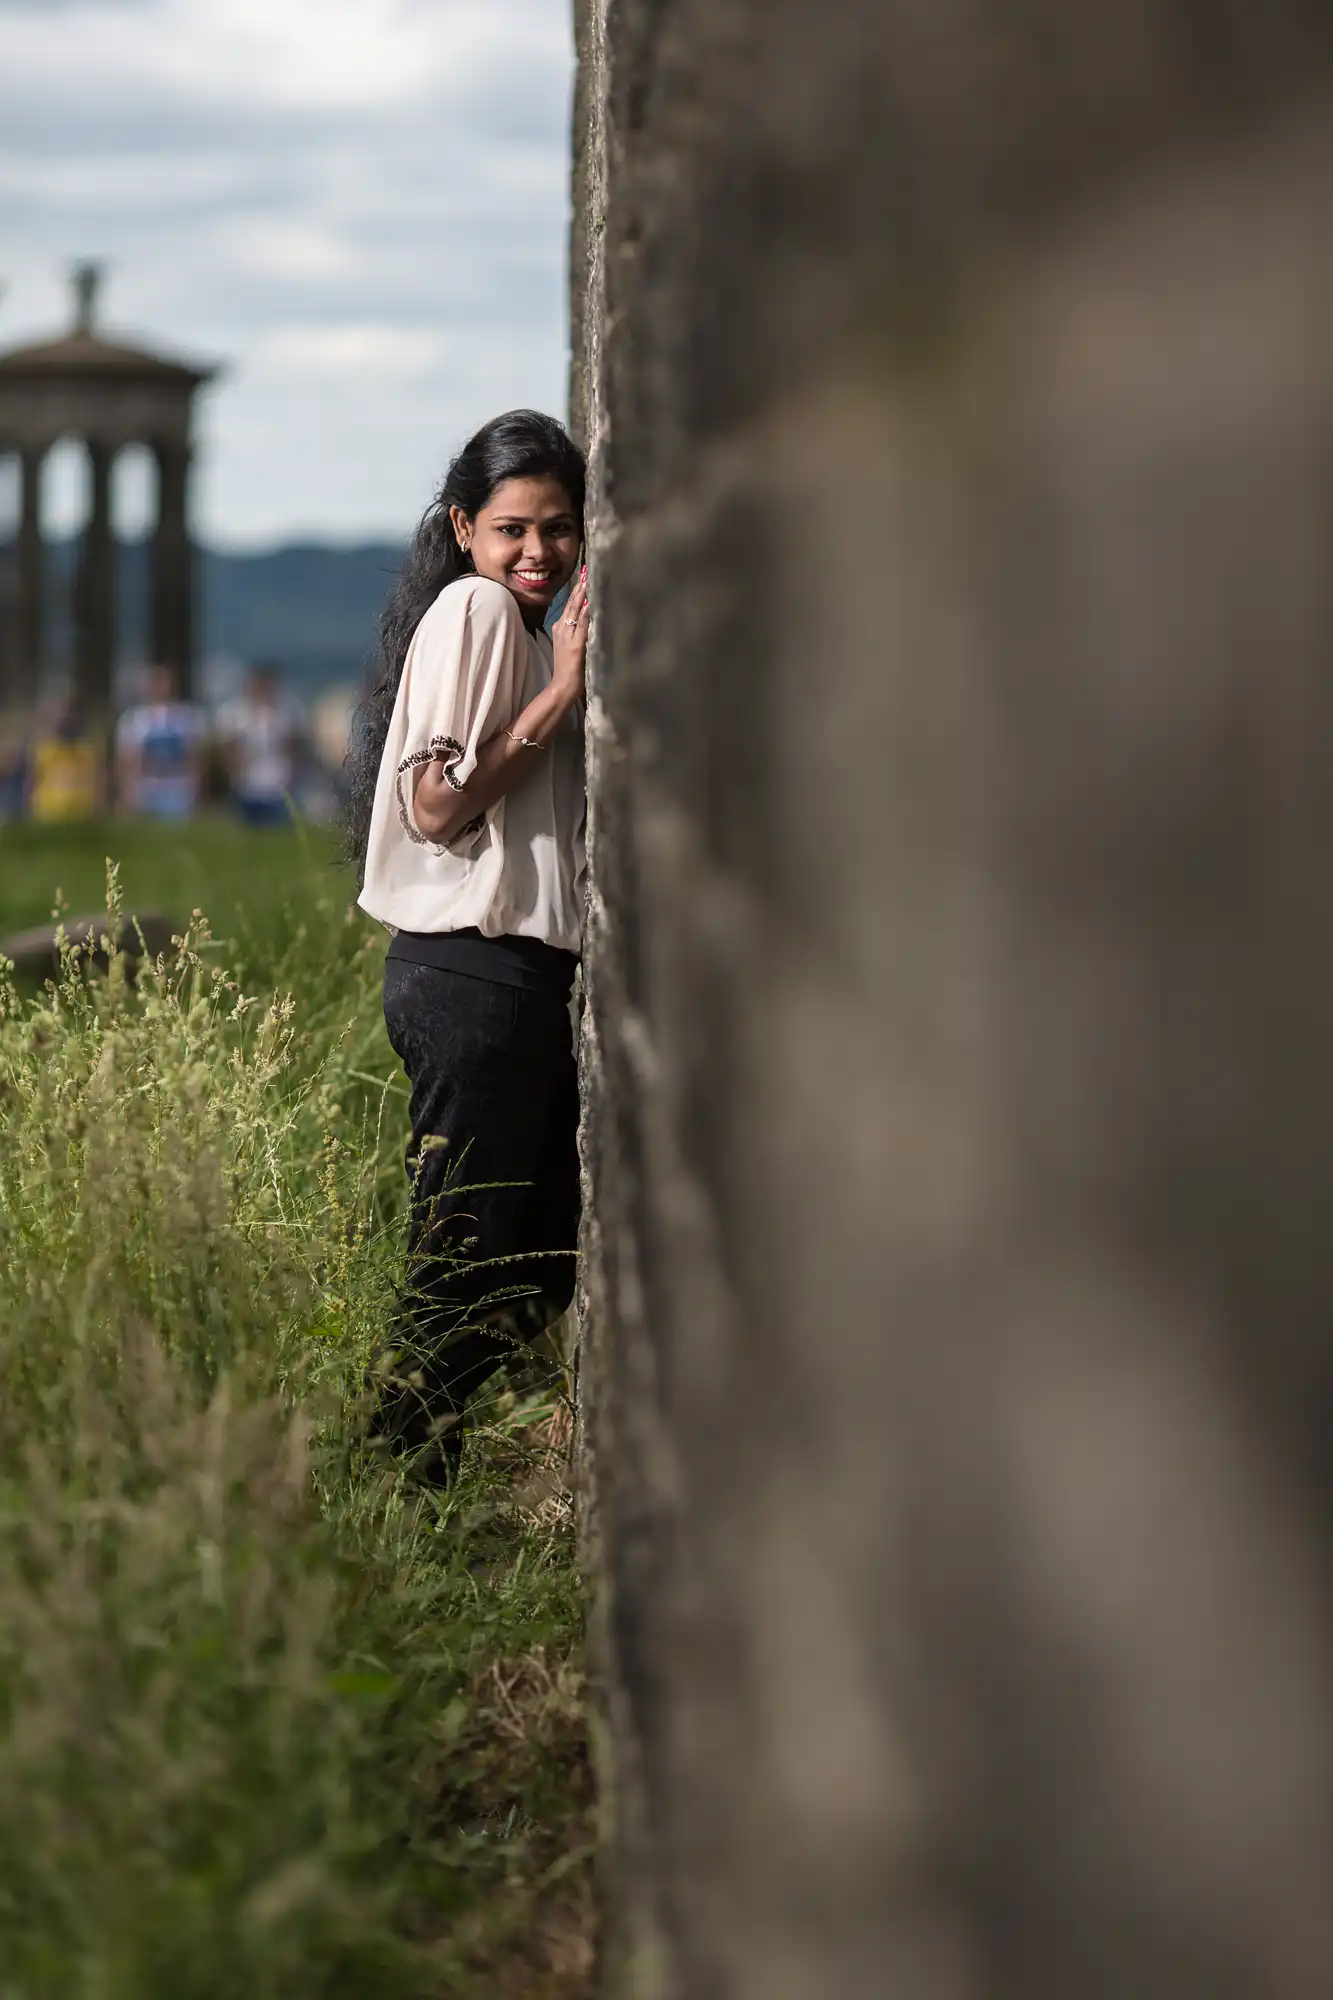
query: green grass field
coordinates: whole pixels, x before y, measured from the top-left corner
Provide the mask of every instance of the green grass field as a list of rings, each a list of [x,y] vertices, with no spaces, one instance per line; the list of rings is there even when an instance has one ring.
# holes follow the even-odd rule
[[[91,976],[75,962],[58,985],[27,996],[0,982],[0,1993],[4,2000],[375,2000],[398,1995],[570,2000],[592,1992],[591,1806],[582,1704],[581,1608],[562,1464],[568,1405],[535,1368],[499,1386],[447,1498],[421,1492],[359,1445],[366,1364],[391,1315],[399,1269],[404,1088],[378,1018],[379,939],[354,910],[325,835],[249,835],[223,824],[184,829],[0,830],[0,932],[44,918],[59,888],[76,915],[101,905],[105,854],[120,858],[126,904],[209,913],[165,970]]]
[[[314,827],[275,831],[250,830],[219,816],[184,827],[113,821],[89,827],[50,828],[0,824],[0,937],[48,920],[58,893],[72,915],[97,913],[104,904],[106,857],[118,860],[127,909],[156,907],[184,924],[196,907],[206,910],[216,936],[237,942],[248,961],[263,971],[277,965],[312,908],[331,898],[351,901],[354,891],[350,874],[337,865],[338,838],[329,830]]]

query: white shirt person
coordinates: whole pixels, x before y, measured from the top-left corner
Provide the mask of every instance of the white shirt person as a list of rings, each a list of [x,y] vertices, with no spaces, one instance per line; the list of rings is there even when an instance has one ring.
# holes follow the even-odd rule
[[[521,409],[493,419],[456,456],[416,535],[381,622],[380,676],[357,712],[347,766],[349,843],[362,864],[361,906],[393,931],[384,962],[384,1026],[410,1082],[410,1256],[400,1308],[378,1367],[377,1434],[433,1477],[449,1478],[458,1465],[465,1405],[491,1374],[568,1307],[574,1288],[579,1225],[578,1086],[568,1002],[580,951],[584,874],[583,696],[589,606],[579,567],[586,471],[581,454],[556,419]],[[550,636],[543,627],[561,590],[579,577]]]
[[[225,704],[218,713],[217,732],[227,765],[234,801],[242,820],[256,826],[284,825],[290,817],[292,796],[297,783],[305,725],[300,710],[283,692],[275,670],[259,665],[250,670],[244,694]]]
[[[474,928],[485,937],[533,937],[571,953],[579,952],[584,888],[586,806],[581,702],[568,711],[522,781],[443,840],[421,830],[414,793],[420,769],[438,759],[447,783],[462,792],[477,770],[479,748],[502,733],[553,681],[553,648],[545,629],[529,630],[514,595],[498,582],[472,574],[448,585],[423,618],[411,642],[394,706],[372,812],[361,906],[395,931],[434,932]]]

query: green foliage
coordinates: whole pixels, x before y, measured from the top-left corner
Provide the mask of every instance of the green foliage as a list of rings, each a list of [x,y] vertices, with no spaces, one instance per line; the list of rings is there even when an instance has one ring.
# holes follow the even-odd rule
[[[267,999],[242,991],[202,917],[192,919],[178,956],[131,974],[121,958],[100,978],[68,951],[62,980],[28,1000],[0,977],[0,1995],[3,2000],[319,2000],[319,1996],[586,1994],[589,1980],[588,1797],[582,1726],[578,1594],[561,1465],[562,1405],[509,1387],[448,1498],[420,1492],[358,1447],[357,1420],[367,1359],[391,1312],[398,1271],[397,1197],[403,1104],[378,1017],[378,951],[336,880],[312,863],[304,917]]]

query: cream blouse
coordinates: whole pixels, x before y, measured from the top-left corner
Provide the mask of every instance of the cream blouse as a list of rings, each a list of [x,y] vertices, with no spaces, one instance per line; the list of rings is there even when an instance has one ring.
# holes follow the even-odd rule
[[[447,781],[461,791],[475,769],[479,746],[512,722],[553,677],[550,637],[528,631],[514,596],[500,583],[470,575],[447,586],[422,618],[409,646],[382,759],[373,806],[361,907],[395,931],[442,932],[474,927],[485,936],[531,936],[572,952],[580,949],[585,861],[585,803],[582,705],[569,713],[544,751],[507,794],[442,845],[421,833],[412,806],[415,771],[435,757],[443,757]]]

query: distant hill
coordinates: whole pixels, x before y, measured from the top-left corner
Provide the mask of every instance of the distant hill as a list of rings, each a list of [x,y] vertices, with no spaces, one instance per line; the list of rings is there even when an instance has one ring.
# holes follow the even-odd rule
[[[275,662],[293,686],[310,690],[337,681],[360,681],[374,644],[377,624],[392,582],[407,552],[402,545],[374,544],[348,548],[298,544],[261,554],[243,555],[204,551],[201,558],[200,653],[205,658],[219,654]]]
[[[266,660],[278,666],[292,689],[308,694],[336,682],[360,682],[375,641],[377,623],[396,572],[405,558],[405,545],[386,543],[347,547],[303,543],[256,554],[233,554],[204,549],[199,555],[199,654],[201,659]],[[147,649],[147,543],[127,541],[121,548],[119,604],[122,655],[142,659]],[[69,639],[67,584],[75,547],[67,541],[52,548],[51,632],[54,655],[68,657]]]

